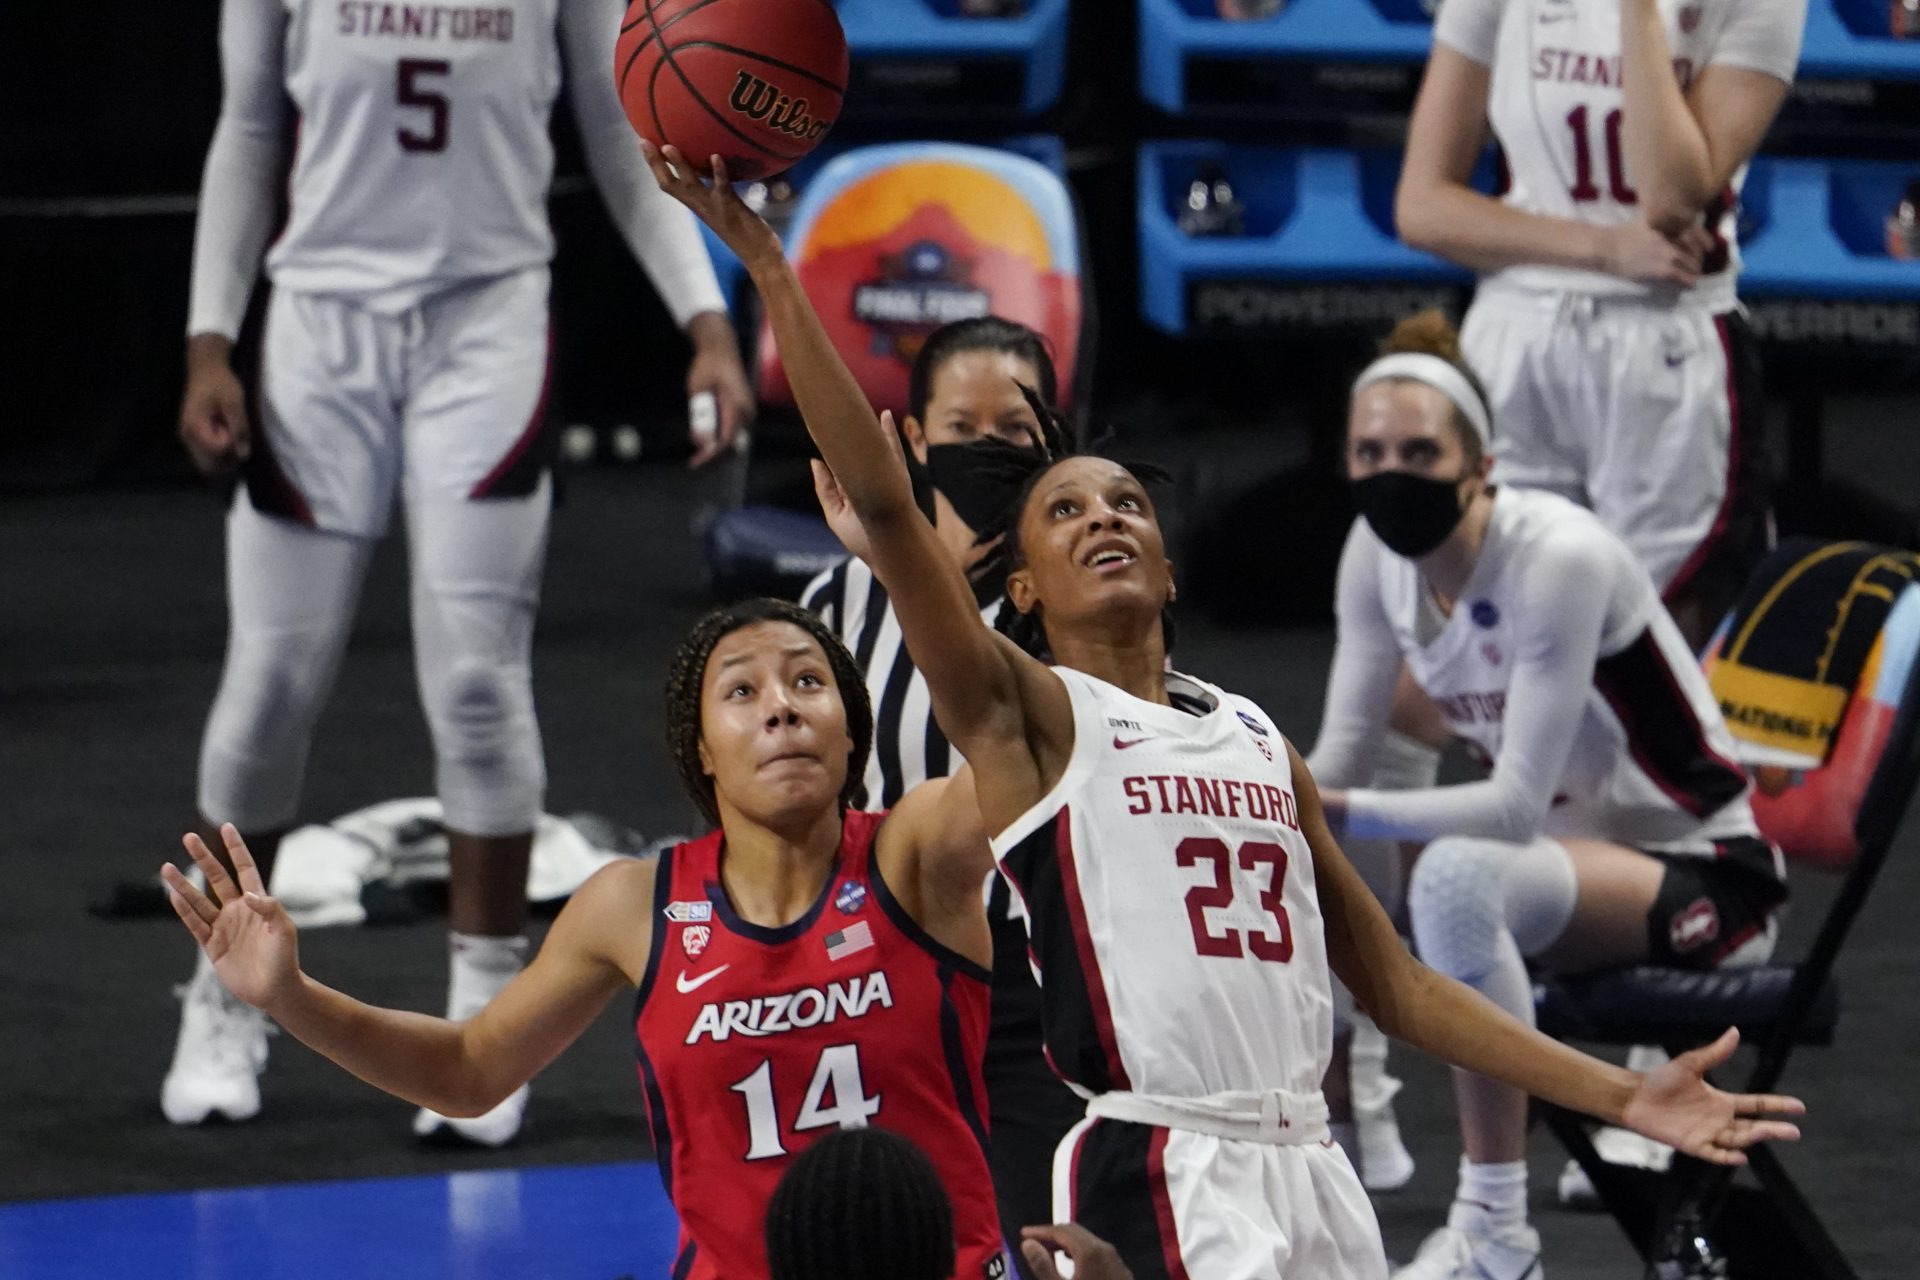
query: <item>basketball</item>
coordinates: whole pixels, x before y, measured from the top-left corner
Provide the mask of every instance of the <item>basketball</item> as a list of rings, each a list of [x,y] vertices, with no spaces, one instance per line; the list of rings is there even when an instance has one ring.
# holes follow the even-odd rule
[[[752,180],[784,171],[818,145],[837,119],[848,77],[848,50],[838,17],[828,0],[631,0],[616,47],[615,76],[624,109],[636,132],[657,145],[672,144],[704,171],[711,155],[720,154],[734,180]]]

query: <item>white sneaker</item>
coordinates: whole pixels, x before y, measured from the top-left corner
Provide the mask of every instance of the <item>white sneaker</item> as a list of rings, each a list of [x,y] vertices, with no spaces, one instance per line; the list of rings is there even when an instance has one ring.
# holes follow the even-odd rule
[[[1371,1107],[1354,1109],[1354,1124],[1361,1156],[1359,1170],[1363,1186],[1370,1192],[1387,1192],[1399,1190],[1408,1184],[1415,1173],[1415,1162],[1403,1143],[1391,1101]],[[1393,1080],[1396,1092],[1400,1082]]]
[[[1392,1103],[1403,1083],[1386,1072],[1388,1045],[1386,1038],[1370,1020],[1360,1017],[1355,1020],[1350,1059],[1350,1087],[1353,1119],[1359,1154],[1359,1171],[1364,1188],[1373,1193],[1399,1190],[1412,1179],[1416,1164],[1401,1139]]]
[[[1592,1140],[1598,1155],[1607,1163],[1663,1173],[1670,1165],[1674,1154],[1673,1148],[1630,1131],[1612,1126],[1602,1126],[1593,1133]],[[1569,1159],[1557,1180],[1557,1198],[1562,1207],[1587,1210],[1601,1208],[1601,1203],[1597,1191],[1585,1172],[1576,1161]]]
[[[522,1125],[531,1088],[523,1085],[495,1107],[477,1117],[465,1118],[449,1118],[422,1107],[413,1120],[413,1133],[422,1138],[451,1137],[476,1145],[494,1148],[502,1147],[516,1136]]]
[[[1530,1225],[1482,1235],[1448,1225],[1430,1234],[1411,1263],[1392,1272],[1392,1280],[1544,1280],[1539,1235]]]
[[[267,1037],[269,1025],[265,1015],[229,994],[210,968],[202,968],[177,994],[182,998],[182,1014],[172,1063],[162,1085],[161,1107],[169,1123],[184,1126],[201,1124],[216,1113],[235,1123],[252,1118],[261,1108],[258,1077],[268,1057]]]

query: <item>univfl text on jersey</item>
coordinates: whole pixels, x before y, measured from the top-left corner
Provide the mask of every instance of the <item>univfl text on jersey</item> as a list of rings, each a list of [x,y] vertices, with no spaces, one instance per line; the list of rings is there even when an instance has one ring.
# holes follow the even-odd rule
[[[807,987],[790,993],[704,1004],[685,1041],[690,1046],[705,1038],[722,1043],[736,1034],[748,1037],[764,1037],[866,1016],[872,1008],[891,1008],[894,1002],[884,970],[830,983],[825,988]]]
[[[817,118],[811,114],[809,99],[793,95],[743,69],[738,74],[728,102],[731,108],[755,122],[802,141],[816,141],[832,126],[833,120]]]
[[[1299,830],[1296,803],[1291,793],[1272,783],[1182,775],[1137,775],[1124,778],[1121,786],[1129,802],[1127,812],[1135,816],[1150,814],[1191,814],[1276,823],[1291,830]]]

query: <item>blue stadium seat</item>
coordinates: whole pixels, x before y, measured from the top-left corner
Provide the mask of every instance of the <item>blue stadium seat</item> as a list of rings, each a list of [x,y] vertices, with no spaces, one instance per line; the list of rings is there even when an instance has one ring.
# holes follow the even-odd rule
[[[1920,165],[1857,160],[1779,159],[1760,156],[1752,164],[1742,194],[1742,294],[1750,297],[1795,296],[1920,300],[1920,261],[1901,261],[1887,255],[1884,220],[1894,209],[1906,184],[1920,177]]]

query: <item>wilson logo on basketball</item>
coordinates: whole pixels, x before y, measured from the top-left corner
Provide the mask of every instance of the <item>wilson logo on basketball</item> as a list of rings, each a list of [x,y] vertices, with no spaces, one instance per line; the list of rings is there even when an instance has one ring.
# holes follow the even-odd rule
[[[807,98],[790,95],[778,87],[746,71],[739,71],[729,99],[730,107],[756,123],[802,141],[817,141],[831,126],[833,121],[817,118],[810,113],[810,104]]]

